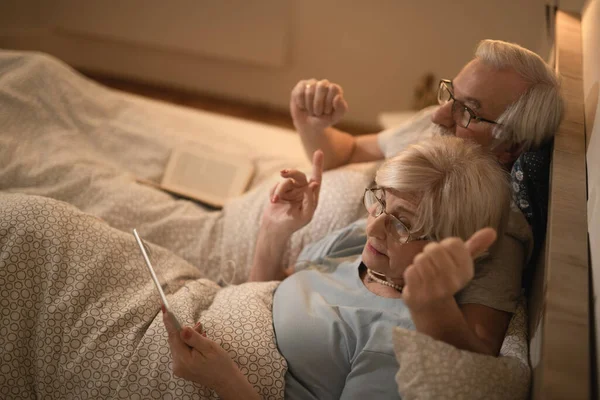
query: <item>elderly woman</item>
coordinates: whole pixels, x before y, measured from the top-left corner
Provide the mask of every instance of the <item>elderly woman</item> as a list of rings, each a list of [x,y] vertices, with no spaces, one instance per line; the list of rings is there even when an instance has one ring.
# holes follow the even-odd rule
[[[479,146],[454,137],[436,137],[410,147],[399,155],[385,162],[376,174],[376,187],[365,189],[364,204],[369,214],[366,224],[366,245],[357,246],[355,226],[304,250],[300,259],[319,262],[304,270],[291,274],[281,263],[284,246],[294,232],[310,222],[318,203],[323,157],[320,151],[314,153],[312,178],[296,170],[284,170],[281,174],[284,179],[272,189],[269,205],[264,212],[250,279],[260,281],[284,279],[274,294],[273,317],[278,348],[288,363],[285,393],[288,398],[396,398],[398,394],[394,378],[398,368],[392,345],[392,328],[398,326],[416,330],[464,349],[490,354],[498,354],[510,313],[503,310],[502,288],[494,293],[468,283],[474,278],[474,259],[483,255],[496,238],[496,231],[503,229],[509,197],[505,174],[497,161],[484,152]],[[257,394],[225,351],[202,334],[201,326],[184,328],[178,333],[165,316],[173,360],[174,374],[215,389],[222,398],[259,398]]]

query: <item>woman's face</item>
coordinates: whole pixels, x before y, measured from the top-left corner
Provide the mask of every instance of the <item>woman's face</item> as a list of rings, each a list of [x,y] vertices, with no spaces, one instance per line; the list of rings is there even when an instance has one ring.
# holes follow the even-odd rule
[[[411,241],[402,244],[402,238],[397,234],[390,217],[385,212],[377,217],[369,215],[366,228],[367,242],[362,254],[362,260],[369,269],[383,274],[400,284],[404,283],[402,278],[404,271],[412,262],[415,256],[421,252],[423,248],[430,241],[413,239],[422,235],[417,232],[411,235]],[[417,219],[415,214],[418,202],[418,197],[390,189],[385,189],[385,211],[399,219],[410,231],[414,225]]]

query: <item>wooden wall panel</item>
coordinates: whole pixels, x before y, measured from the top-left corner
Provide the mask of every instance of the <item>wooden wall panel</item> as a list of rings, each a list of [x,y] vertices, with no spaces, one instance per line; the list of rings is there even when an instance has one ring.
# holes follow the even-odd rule
[[[537,324],[531,324],[536,331],[532,332],[531,358],[534,369],[533,399],[590,399],[590,325],[589,302],[589,267],[587,233],[586,190],[585,129],[583,98],[581,31],[579,17],[559,11],[556,17],[556,69],[563,77],[562,91],[566,100],[566,113],[555,140],[551,170],[550,199],[544,266],[546,272],[538,274],[534,290],[539,298],[532,303],[531,314]]]

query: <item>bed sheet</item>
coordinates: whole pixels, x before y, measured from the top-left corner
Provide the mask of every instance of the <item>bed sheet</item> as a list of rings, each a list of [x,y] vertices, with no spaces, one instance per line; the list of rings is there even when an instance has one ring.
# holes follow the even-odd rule
[[[289,131],[173,106],[110,90],[86,78],[52,56],[36,53],[0,51],[0,211],[4,211],[0,233],[3,290],[0,299],[7,313],[3,314],[1,357],[10,360],[0,377],[0,391],[17,397],[96,398],[134,397],[149,387],[146,398],[155,394],[180,398],[215,397],[213,393],[172,377],[155,291],[140,258],[130,229],[136,227],[159,259],[156,265],[170,289],[170,302],[184,324],[201,320],[209,335],[230,352],[244,373],[259,373],[251,382],[268,397],[281,398],[285,365],[274,344],[270,310],[275,283],[232,285],[222,290],[215,282],[241,283],[246,280],[263,207],[280,168],[309,168],[297,137]],[[218,151],[232,151],[256,157],[258,170],[250,191],[215,211],[136,182],[135,177],[158,180],[163,172],[172,145],[203,145]],[[351,166],[325,174],[315,221],[295,234],[285,252],[290,264],[302,246],[365,215],[361,201],[362,189],[372,181],[377,163]],[[246,329],[239,333],[240,318],[248,318],[256,334],[248,347]],[[222,336],[231,332],[240,335],[237,344]],[[44,342],[55,338],[63,344]],[[24,295],[23,284],[30,296]]]
[[[292,130],[252,121],[180,106],[124,92],[118,92],[123,100],[132,105],[129,113],[123,113],[120,118],[131,123],[128,128],[141,136],[149,135],[161,143],[167,148],[171,148],[175,143],[190,146],[198,146],[205,150],[250,159],[258,169],[249,186],[253,189],[283,166],[293,166],[306,169],[310,166],[297,133]],[[162,169],[145,177],[158,181],[162,176]],[[143,118],[139,110],[144,110],[150,118]],[[143,175],[143,170],[137,172]]]
[[[130,232],[134,226],[175,271],[186,271],[187,278],[204,282],[203,289],[212,288],[216,291],[193,296],[194,288],[177,291],[175,275],[171,277],[177,293],[193,295],[172,302],[186,324],[193,322],[203,311],[185,310],[190,303],[201,307],[202,299],[217,298],[217,282],[241,283],[246,280],[263,207],[267,202],[268,190],[277,179],[280,168],[309,168],[298,138],[291,131],[158,102],[108,89],[86,78],[53,57],[37,53],[0,51],[0,190],[1,194],[26,194],[25,199],[33,199],[37,195],[63,201],[76,207],[90,220],[94,216],[106,222],[111,231],[119,250],[129,254],[134,243]],[[220,211],[213,211],[193,202],[177,199],[159,190],[136,183],[136,177],[153,180],[160,179],[173,145],[194,145],[251,157],[256,160],[258,172],[248,193],[232,200]],[[323,177],[319,206],[312,222],[294,234],[285,253],[285,260],[291,264],[303,246],[366,215],[361,199],[364,188],[372,183],[378,163],[364,163],[325,172]],[[151,341],[163,335],[155,318],[157,309],[142,307],[144,331],[137,331],[135,340],[127,345],[144,344],[137,348],[144,357],[163,357],[158,353],[162,347]],[[131,365],[131,384],[145,382],[135,369],[144,361],[137,359]],[[0,336],[8,339],[7,345],[14,347],[21,339],[5,330]],[[24,314],[12,314],[25,328],[31,319],[27,308]],[[0,237],[11,238],[17,243],[22,232],[7,229]],[[81,267],[94,271],[97,261],[86,259],[78,260]],[[224,295],[221,310],[234,310],[228,306],[233,298]],[[6,216],[0,223],[7,224],[17,223],[19,217]],[[177,384],[168,388],[177,396],[185,394]],[[16,305],[21,299],[17,291],[9,295]],[[217,332],[225,330],[219,325],[203,321]],[[32,359],[22,354],[25,365],[34,366]],[[77,346],[80,358],[87,354],[85,348]],[[129,262],[126,257],[115,264],[123,265]],[[61,382],[44,377],[50,385]],[[268,306],[268,294],[260,304]],[[38,212],[48,219],[43,206]],[[6,276],[6,281],[14,286],[13,278]],[[15,246],[9,246],[4,253],[9,254]],[[151,288],[151,280],[142,281]],[[137,276],[132,282],[142,284]],[[47,204],[37,199],[34,204]],[[9,390],[13,386],[2,381]]]
[[[126,232],[135,227],[146,240],[166,248],[197,267],[207,279],[236,283],[245,282],[251,262],[261,214],[271,186],[279,179],[278,171],[283,168],[310,169],[297,135],[288,130],[171,105],[112,90],[90,80],[55,58],[41,53],[2,51],[0,55],[0,124],[3,130],[0,140],[0,191],[40,195],[64,201],[107,222],[110,226]],[[135,182],[136,177],[158,181],[162,175],[171,150],[174,145],[193,146],[250,157],[256,161],[257,171],[249,191],[225,205],[222,211],[214,211],[191,201],[176,199],[164,192]],[[319,206],[313,222],[295,234],[286,250],[286,262],[291,264],[304,245],[365,215],[361,200],[362,191],[373,179],[376,163],[350,166],[324,174]]]

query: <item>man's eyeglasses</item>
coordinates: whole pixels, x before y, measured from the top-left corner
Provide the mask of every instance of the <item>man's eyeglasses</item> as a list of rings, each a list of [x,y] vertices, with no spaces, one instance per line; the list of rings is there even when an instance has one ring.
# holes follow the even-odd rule
[[[442,106],[453,100],[452,109],[452,115],[455,122],[460,126],[467,129],[472,121],[476,123],[485,122],[492,124],[498,124],[498,122],[479,117],[468,107],[463,103],[457,100],[454,96],[451,89],[452,87],[452,80],[441,79],[440,82],[438,92],[438,103]]]
[[[383,212],[391,223],[390,228],[399,238],[401,243],[407,243],[411,241],[428,239],[426,236],[416,237],[413,238],[409,229],[405,224],[396,217],[385,210],[385,192],[384,188],[379,187],[365,188],[363,199],[363,203],[368,213],[373,217],[378,218]]]

